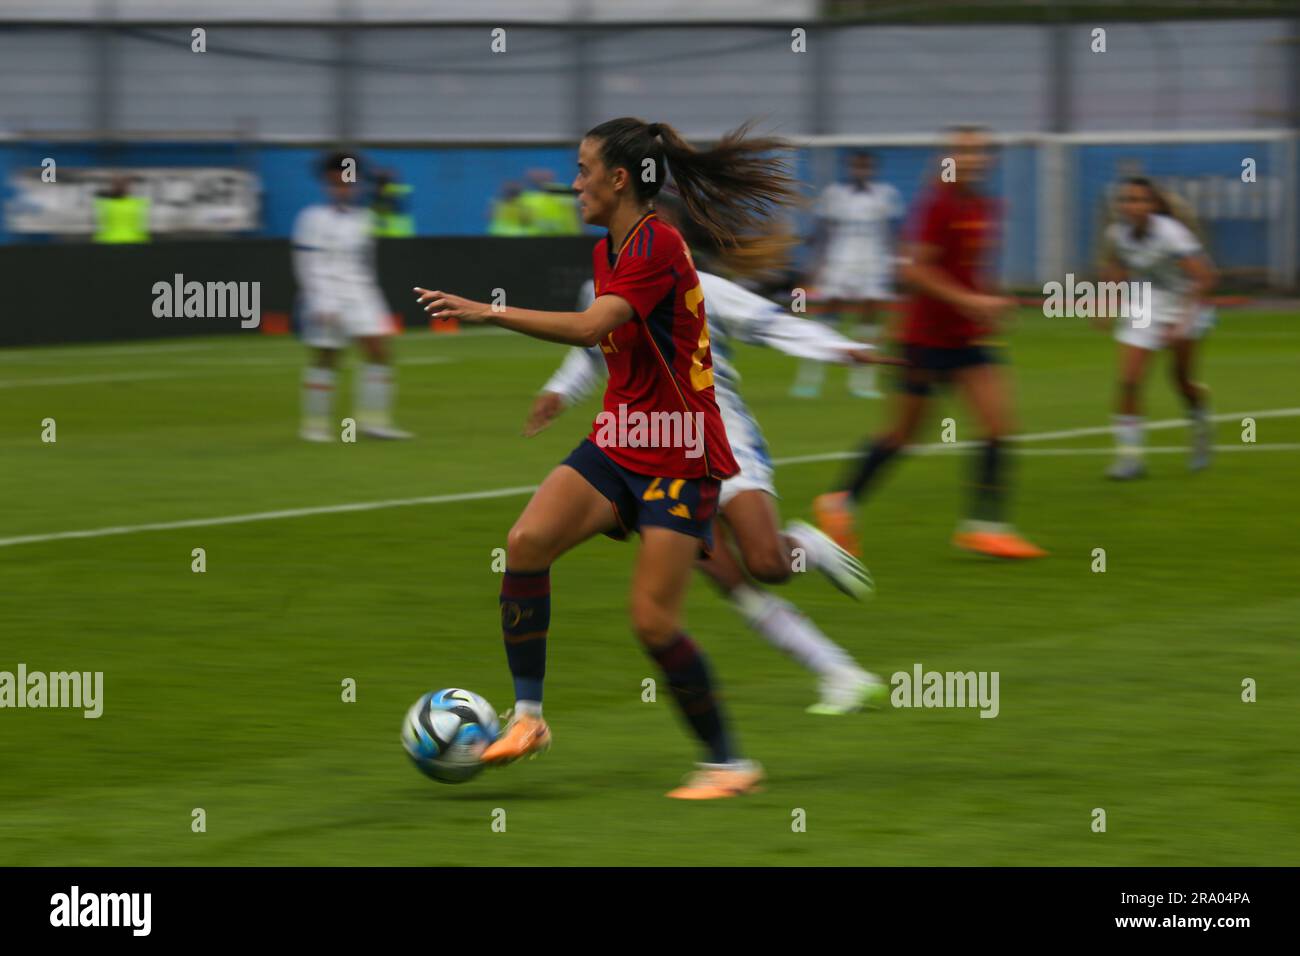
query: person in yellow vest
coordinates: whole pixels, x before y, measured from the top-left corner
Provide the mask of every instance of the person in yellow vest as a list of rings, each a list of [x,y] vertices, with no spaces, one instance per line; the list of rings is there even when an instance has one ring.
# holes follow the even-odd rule
[[[529,188],[519,198],[526,212],[529,235],[579,235],[581,230],[575,195],[571,187],[554,181],[554,174],[551,170],[537,169],[528,172]]]
[[[510,181],[503,184],[501,196],[493,202],[492,211],[487,234],[495,236],[522,236],[531,234],[528,213],[522,202],[522,187],[518,182]]]
[[[371,206],[374,236],[379,237],[411,237],[416,234],[414,218],[409,212],[410,195],[414,188],[398,180],[395,174],[384,170],[376,176],[374,198]]]
[[[116,176],[108,190],[94,199],[95,226],[94,241],[98,243],[116,244],[145,243],[150,241],[149,226],[150,202],[147,197],[130,195],[130,181],[124,176]]]

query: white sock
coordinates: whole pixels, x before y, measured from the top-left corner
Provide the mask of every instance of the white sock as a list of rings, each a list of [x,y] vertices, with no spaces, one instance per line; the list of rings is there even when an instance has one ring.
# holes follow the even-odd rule
[[[800,359],[796,379],[796,387],[801,389],[818,390],[822,387],[825,374],[825,367],[822,362],[809,359]]]
[[[804,667],[820,676],[828,676],[845,668],[857,668],[851,656],[821,632],[814,623],[788,602],[771,594],[743,584],[730,593],[730,599],[749,626],[775,647],[793,658]]]
[[[1143,450],[1144,435],[1143,424],[1144,418],[1139,415],[1121,415],[1114,415],[1114,428],[1117,450],[1120,455],[1127,456],[1141,457]]]
[[[331,409],[335,387],[336,373],[334,369],[314,366],[304,368],[302,396],[302,415],[304,428],[323,430],[329,430]]]
[[[395,379],[390,366],[368,362],[358,370],[361,378],[358,390],[358,422],[364,426],[386,426],[390,424],[390,410],[395,390]]]
[[[850,390],[859,393],[868,393],[878,391],[876,381],[876,366],[856,364],[851,366],[848,373]],[[860,324],[855,326],[851,337],[865,344],[872,344],[876,341],[879,334],[879,325]]]
[[[514,709],[516,715],[528,715],[537,717],[541,717],[542,713],[542,703],[538,701],[517,700]]]

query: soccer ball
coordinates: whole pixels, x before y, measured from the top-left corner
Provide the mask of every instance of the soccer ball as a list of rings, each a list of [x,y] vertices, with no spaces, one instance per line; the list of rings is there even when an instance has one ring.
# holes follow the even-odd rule
[[[480,754],[499,736],[499,725],[495,709],[481,696],[460,688],[451,688],[423,694],[408,711],[401,732],[402,745],[419,770],[435,780],[444,783],[462,783],[476,775],[483,767]]]

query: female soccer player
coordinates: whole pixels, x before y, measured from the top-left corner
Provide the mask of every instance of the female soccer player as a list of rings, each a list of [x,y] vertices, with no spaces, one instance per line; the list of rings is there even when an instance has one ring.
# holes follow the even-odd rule
[[[813,507],[822,529],[851,553],[859,553],[853,513],[857,503],[880,468],[914,439],[927,411],[935,384],[951,380],[957,385],[983,431],[983,447],[977,458],[969,517],[957,529],[952,543],[959,548],[1002,558],[1034,558],[1046,553],[1017,534],[1005,521],[1005,438],[1012,430],[1010,388],[986,339],[1013,301],[987,291],[987,271],[996,242],[996,204],[981,191],[992,159],[986,133],[974,127],[954,129],[947,150],[952,178],[942,176],[921,198],[900,278],[912,286],[913,296],[900,336],[909,365],[903,377],[903,392],[893,408],[894,424],[870,443],[839,490],[817,497]]]
[[[366,359],[356,391],[358,428],[363,435],[383,439],[407,439],[411,434],[395,427],[390,417],[396,389],[387,338],[392,335],[387,307],[375,273],[372,213],[359,202],[360,186],[345,174],[349,157],[340,153],[325,157],[318,168],[330,202],[306,207],[298,215],[293,232],[293,263],[299,287],[303,342],[315,352],[313,363],[304,369],[301,438],[315,442],[329,442],[337,438],[336,423],[330,422],[339,353],[352,340],[357,341]]]
[[[748,137],[743,126],[706,151],[695,148],[668,125],[621,117],[591,129],[579,146],[576,188],[583,221],[609,230],[593,249],[595,301],[584,312],[545,312],[473,302],[441,291],[415,290],[433,317],[492,324],[551,342],[601,348],[610,373],[603,408],[590,435],[544,481],[509,532],[501,604],[506,655],[515,683],[516,706],[500,738],[483,753],[487,762],[507,762],[546,749],[552,735],[541,714],[550,605],[549,566],[566,551],[601,532],[619,538],[636,529],[641,538],[632,585],[631,616],[635,634],[661,668],[685,720],[704,746],[707,760],[668,796],[684,799],[717,799],[753,791],[760,784],[762,768],[736,753],[704,654],[680,628],[680,613],[697,553],[712,544],[711,528],[721,481],[738,473],[714,395],[712,358],[702,288],[681,234],[657,218],[651,201],[671,174],[692,217],[707,222],[711,234],[723,244],[748,231],[774,207],[797,197],[796,185],[779,156],[780,140]],[[647,436],[644,422],[657,423]]]
[[[1119,349],[1119,388],[1115,421],[1117,458],[1106,474],[1114,480],[1130,480],[1146,474],[1142,456],[1143,428],[1140,394],[1152,354],[1166,347],[1172,352],[1174,384],[1186,404],[1192,427],[1191,470],[1201,470],[1209,465],[1212,434],[1209,417],[1209,389],[1192,379],[1198,341],[1213,323],[1213,312],[1203,301],[1215,280],[1215,270],[1192,229],[1174,215],[1170,202],[1147,178],[1136,176],[1124,180],[1118,199],[1119,221],[1107,228],[1102,280],[1147,282],[1147,308],[1139,315],[1113,317]]]
[[[707,305],[714,365],[715,394],[740,474],[723,481],[719,498],[720,525],[714,527],[721,539],[708,559],[696,566],[713,581],[755,632],[819,676],[820,700],[808,708],[810,713],[841,715],[879,702],[886,685],[861,667],[792,604],[753,585],[746,573],[764,583],[788,582],[798,564],[796,548],[839,589],[860,600],[871,591],[870,579],[861,563],[812,526],[795,521],[780,529],[771,461],[760,427],[739,393],[739,377],[729,359],[731,339],[767,346],[797,357],[841,363],[883,361],[873,349],[845,337],[819,323],[796,317],[731,281],[708,271],[697,271]],[[598,349],[573,348],[535,400],[524,433],[530,437],[549,425],[565,408],[582,400],[605,378],[605,364]],[[780,251],[776,235],[762,237],[730,255],[686,218],[670,184],[655,201],[658,218],[679,230],[698,264],[744,275],[768,269],[764,258],[749,253],[766,245],[769,260]],[[595,296],[589,281],[583,288],[578,307],[586,309]],[[726,537],[734,538],[743,567],[727,545]]]

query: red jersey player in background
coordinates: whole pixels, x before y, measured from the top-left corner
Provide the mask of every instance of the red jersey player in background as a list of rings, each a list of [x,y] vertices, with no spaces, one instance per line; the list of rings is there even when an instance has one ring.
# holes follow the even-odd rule
[[[725,244],[750,231],[773,206],[794,200],[798,189],[775,151],[784,145],[775,139],[747,137],[745,127],[723,137],[713,149],[699,151],[666,125],[622,117],[592,128],[579,146],[576,188],[583,220],[609,230],[593,251],[595,302],[583,312],[548,312],[494,307],[438,291],[416,290],[427,311],[435,317],[491,324],[553,342],[601,348],[609,370],[604,406],[589,436],[543,481],[509,533],[501,602],[504,642],[517,697],[513,714],[500,738],[483,753],[487,762],[507,762],[546,749],[551,735],[541,711],[550,610],[549,567],[565,552],[600,532],[620,539],[635,529],[641,537],[632,586],[631,615],[635,634],[662,670],[684,718],[704,747],[706,760],[670,797],[713,800],[756,789],[762,768],[736,754],[703,652],[680,629],[681,611],[697,552],[709,548],[721,480],[738,473],[714,396],[712,359],[703,293],[688,249],[677,231],[656,218],[652,200],[671,175],[689,212]]]
[[[955,383],[982,429],[982,445],[976,457],[968,518],[958,526],[952,542],[959,548],[1001,558],[1034,558],[1047,553],[1018,535],[1006,521],[1006,436],[1013,431],[1011,390],[994,347],[986,341],[1014,302],[991,291],[986,273],[995,257],[999,216],[997,202],[982,192],[993,159],[987,135],[981,128],[963,127],[952,130],[944,163],[951,175],[942,175],[920,196],[910,227],[910,245],[905,249],[899,278],[914,290],[899,338],[908,363],[892,413],[892,425],[869,443],[838,489],[815,499],[814,510],[822,529],[850,552],[860,553],[854,525],[854,509],[881,468],[913,440],[924,419],[937,384]]]

